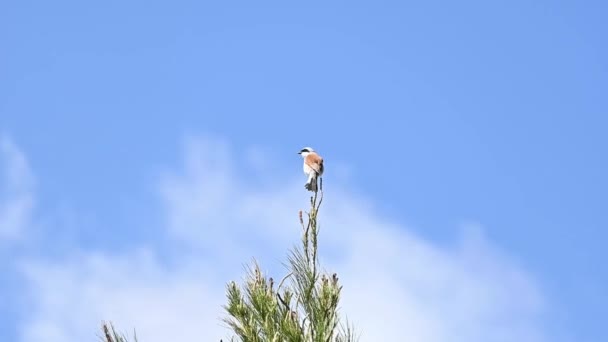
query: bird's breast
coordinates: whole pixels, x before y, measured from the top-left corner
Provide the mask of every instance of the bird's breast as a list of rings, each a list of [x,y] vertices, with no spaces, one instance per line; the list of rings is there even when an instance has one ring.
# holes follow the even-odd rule
[[[308,175],[312,170],[312,168],[308,165],[305,163],[304,162],[303,169],[304,174]]]

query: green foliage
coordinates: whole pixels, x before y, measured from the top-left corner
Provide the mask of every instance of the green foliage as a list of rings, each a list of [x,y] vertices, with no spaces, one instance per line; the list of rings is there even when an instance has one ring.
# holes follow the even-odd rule
[[[289,271],[275,289],[273,278],[266,278],[255,260],[248,270],[244,287],[239,287],[234,281],[227,284],[228,305],[223,306],[228,315],[224,320],[235,334],[231,341],[254,342],[343,342],[356,340],[351,326],[341,324],[338,313],[338,305],[342,288],[335,273],[331,276],[320,272],[317,255],[319,226],[317,220],[317,215],[322,202],[322,184],[319,198],[316,193],[311,199],[311,208],[307,215],[307,223],[305,224],[301,211],[299,215],[302,228],[302,246],[292,249],[286,265]]]

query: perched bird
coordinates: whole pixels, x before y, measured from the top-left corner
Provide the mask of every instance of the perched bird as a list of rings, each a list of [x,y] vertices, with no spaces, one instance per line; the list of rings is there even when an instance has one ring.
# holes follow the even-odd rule
[[[303,170],[308,178],[305,187],[308,191],[317,192],[318,190],[317,180],[323,173],[324,169],[323,162],[323,158],[319,155],[310,147],[306,147],[297,153],[302,156],[304,161],[303,166]]]

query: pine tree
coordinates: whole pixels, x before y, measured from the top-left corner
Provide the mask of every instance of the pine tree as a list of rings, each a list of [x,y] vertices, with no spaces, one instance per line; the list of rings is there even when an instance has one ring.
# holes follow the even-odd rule
[[[249,266],[245,284],[241,287],[234,282],[227,283],[227,294],[228,304],[223,307],[228,315],[224,320],[235,334],[231,341],[255,342],[343,342],[356,340],[352,326],[342,324],[338,312],[338,307],[342,288],[335,273],[330,276],[320,271],[318,259],[318,242],[319,226],[317,218],[323,197],[322,182],[318,198],[316,192],[310,199],[311,210],[307,214],[306,224],[301,210],[298,216],[302,227],[302,246],[292,249],[286,265],[289,272],[276,287],[273,278],[267,278],[255,261]]]

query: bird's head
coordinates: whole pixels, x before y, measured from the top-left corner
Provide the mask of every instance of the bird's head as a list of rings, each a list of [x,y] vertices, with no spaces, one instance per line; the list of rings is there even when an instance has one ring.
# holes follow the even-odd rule
[[[314,149],[310,147],[304,147],[297,153],[299,154],[304,158],[309,154],[312,152],[314,152]]]

